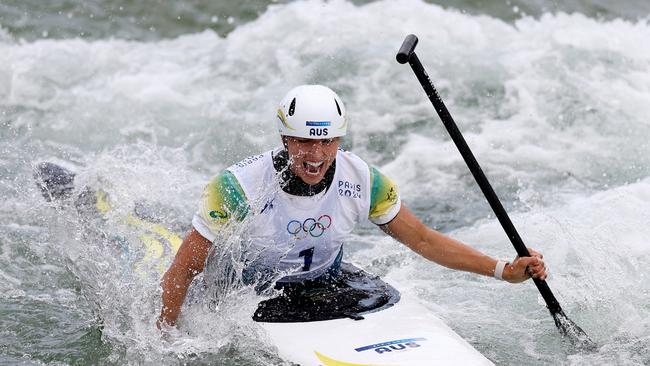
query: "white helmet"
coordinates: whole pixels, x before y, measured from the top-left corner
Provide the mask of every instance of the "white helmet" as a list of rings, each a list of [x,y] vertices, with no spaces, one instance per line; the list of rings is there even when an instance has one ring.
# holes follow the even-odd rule
[[[320,85],[303,85],[294,88],[283,98],[277,112],[279,131],[281,135],[313,139],[325,139],[343,136],[346,134],[347,126],[345,110],[343,103],[336,93],[327,87]]]

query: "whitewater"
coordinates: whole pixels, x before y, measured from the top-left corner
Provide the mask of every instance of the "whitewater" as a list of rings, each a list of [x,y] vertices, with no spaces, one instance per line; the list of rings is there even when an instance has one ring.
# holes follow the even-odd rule
[[[404,36],[412,32],[420,38],[417,53],[525,242],[543,253],[551,274],[547,282],[566,312],[600,347],[592,352],[576,349],[560,335],[532,282],[516,285],[442,268],[417,256],[370,224],[361,225],[346,244],[345,258],[378,275],[421,302],[497,365],[641,365],[650,364],[650,244],[650,42],[649,19],[599,18],[577,13],[549,12],[508,21],[486,14],[473,14],[417,0],[379,1],[361,4],[340,0],[326,2],[314,0],[271,4],[258,17],[232,27],[225,35],[210,29],[154,40],[132,40],[116,37],[20,38],[0,24],[0,364],[161,364],[283,365],[267,335],[250,319],[258,299],[246,288],[229,295],[216,310],[197,306],[186,311],[178,331],[163,339],[154,324],[160,308],[160,267],[169,263],[169,255],[130,272],[112,244],[128,242],[135,263],[148,254],[139,242],[142,232],[124,220],[139,202],[146,201],[171,231],[186,233],[204,186],[219,171],[243,158],[280,145],[274,122],[277,103],[292,86],[316,82],[335,89],[347,106],[351,133],[342,143],[398,183],[402,199],[426,224],[493,256],[511,260],[515,253],[410,69],[394,60]],[[109,196],[113,211],[101,218],[82,218],[76,210],[46,202],[33,181],[34,168],[46,160],[76,171],[75,194],[87,187],[101,187]]]

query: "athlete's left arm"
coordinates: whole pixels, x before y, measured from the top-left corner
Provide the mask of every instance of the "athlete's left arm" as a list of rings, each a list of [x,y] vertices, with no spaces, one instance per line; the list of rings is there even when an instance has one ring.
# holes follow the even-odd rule
[[[379,226],[382,230],[424,257],[448,268],[476,273],[488,276],[494,276],[497,260],[486,255],[471,247],[427,227],[402,203],[397,216],[386,224]],[[513,283],[525,281],[531,276],[535,278],[546,279],[547,275],[542,255],[529,248],[532,257],[517,257],[503,269],[503,279]]]

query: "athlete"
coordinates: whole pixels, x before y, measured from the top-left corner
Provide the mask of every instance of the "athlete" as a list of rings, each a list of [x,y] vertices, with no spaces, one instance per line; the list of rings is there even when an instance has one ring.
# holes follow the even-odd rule
[[[494,277],[514,283],[522,282],[531,277],[545,279],[547,275],[542,254],[530,249],[532,257],[515,258],[512,262],[497,260],[425,226],[401,201],[397,187],[393,181],[352,153],[339,149],[339,144],[347,129],[346,109],[338,95],[329,88],[318,85],[303,85],[292,89],[282,100],[277,113],[277,123],[283,147],[250,157],[220,173],[206,186],[199,209],[192,220],[193,228],[184,240],[173,262],[162,279],[162,309],[157,325],[175,326],[189,286],[195,276],[203,271],[211,248],[227,225],[245,220],[251,243],[249,247],[254,256],[254,267],[264,267],[282,275],[277,284],[314,282],[326,276],[336,276],[341,262],[344,241],[360,221],[369,219],[386,233],[424,257],[446,267]]]

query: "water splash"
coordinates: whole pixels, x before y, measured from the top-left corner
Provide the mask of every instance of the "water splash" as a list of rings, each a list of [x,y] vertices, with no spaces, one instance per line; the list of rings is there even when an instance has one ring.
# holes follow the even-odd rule
[[[562,334],[568,338],[578,350],[591,351],[595,351],[598,349],[598,345],[574,322],[566,316],[565,312],[561,310],[552,314],[556,325]]]

